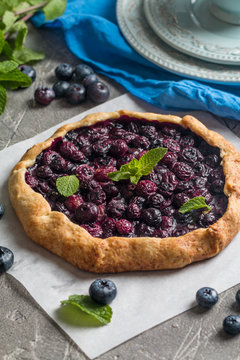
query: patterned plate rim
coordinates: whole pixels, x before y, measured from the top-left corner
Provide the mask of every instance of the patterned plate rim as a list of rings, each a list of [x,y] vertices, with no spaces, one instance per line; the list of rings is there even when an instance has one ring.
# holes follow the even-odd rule
[[[152,62],[162,68],[166,70],[174,73],[178,75],[196,79],[209,82],[228,85],[240,85],[240,72],[237,66],[231,66],[221,65],[228,68],[228,70],[231,70],[232,74],[227,73],[214,73],[210,70],[206,68],[207,63],[203,61],[190,57],[184,54],[181,54],[181,57],[185,59],[186,63],[177,64],[176,61],[170,61],[162,56],[158,56],[144,47],[141,42],[138,41],[136,34],[132,33],[127,23],[129,14],[125,14],[124,9],[124,5],[131,0],[117,0],[116,10],[118,23],[121,31],[128,42],[138,53],[148,60]],[[156,36],[149,26],[149,31],[151,31],[153,36],[155,36],[158,40],[158,46],[161,45],[162,53],[161,55],[164,55],[164,48],[169,47],[169,46]],[[137,6],[142,6],[143,4],[142,0],[134,1]],[[178,58],[180,53],[174,49],[170,50],[176,54]],[[196,63],[199,65],[194,70],[194,65],[197,66]],[[189,59],[193,60],[191,64],[189,61]],[[199,72],[202,74],[199,77]]]

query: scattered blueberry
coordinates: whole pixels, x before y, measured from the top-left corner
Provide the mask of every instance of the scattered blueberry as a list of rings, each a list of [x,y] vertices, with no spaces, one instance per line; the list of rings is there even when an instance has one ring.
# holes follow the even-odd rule
[[[46,105],[50,104],[55,97],[55,93],[53,89],[46,87],[39,87],[41,88],[37,88],[34,94],[35,99],[38,103],[42,105]]]
[[[4,206],[1,204],[0,205],[0,219],[3,217],[5,210]]]
[[[14,260],[14,256],[12,251],[5,247],[1,246],[0,247],[0,274],[6,272],[13,264]]]
[[[75,78],[76,80],[81,82],[85,77],[94,73],[93,69],[89,66],[85,64],[80,64],[78,65],[77,65],[74,71]]]
[[[68,89],[70,85],[68,82],[64,81],[60,81],[56,82],[53,86],[53,89],[56,95],[56,97],[63,97],[65,96]]]
[[[60,80],[70,80],[72,77],[74,70],[73,66],[69,64],[63,63],[57,66],[55,70],[56,77]]]
[[[98,81],[98,79],[96,75],[94,74],[90,74],[86,76],[85,76],[82,81],[82,83],[86,88],[93,83]]]
[[[100,81],[98,81],[89,85],[87,89],[87,95],[89,99],[96,103],[102,103],[106,101],[109,97],[109,88],[105,84]]]
[[[217,291],[212,288],[208,287],[203,287],[198,290],[196,294],[196,300],[199,306],[205,308],[210,308],[217,303],[218,299],[218,295]]]
[[[75,84],[70,85],[67,91],[66,92],[66,98],[69,103],[73,105],[75,105],[79,104],[85,100],[86,95],[86,91],[85,87],[81,84],[79,84],[75,83]]]
[[[20,71],[30,78],[31,78],[32,82],[34,82],[36,78],[36,72],[34,68],[28,65],[20,65],[18,68]]]
[[[116,286],[113,281],[105,279],[96,279],[91,285],[89,289],[89,294],[92,299],[93,300],[98,303],[103,305],[108,304],[112,302],[116,296],[117,292],[117,290]]]
[[[240,304],[240,290],[238,290],[236,294],[236,301],[239,306]]]
[[[234,315],[230,315],[226,317],[223,322],[223,328],[226,333],[232,335],[236,335],[240,333],[240,316]]]

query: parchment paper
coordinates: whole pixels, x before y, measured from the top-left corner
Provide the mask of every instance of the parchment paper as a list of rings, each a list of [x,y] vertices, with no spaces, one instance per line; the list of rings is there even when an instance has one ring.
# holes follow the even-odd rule
[[[112,320],[110,325],[98,327],[85,324],[80,327],[78,318],[75,318],[75,324],[69,324],[62,320],[63,314],[59,309],[61,300],[66,299],[73,294],[88,294],[88,290],[92,281],[102,276],[81,271],[31,241],[25,234],[10,204],[7,189],[8,176],[12,168],[27,149],[37,142],[42,141],[51,135],[61,124],[32,138],[0,151],[0,161],[1,167],[0,176],[1,202],[6,206],[6,211],[0,223],[0,244],[13,250],[15,257],[15,263],[9,272],[20,281],[43,308],[79,346],[86,355],[93,358],[105,352],[136,335],[194,306],[195,294],[198,289],[203,286],[210,286],[215,288],[220,292],[238,283],[240,278],[239,256],[240,252],[240,233],[236,237],[226,249],[215,258],[191,265],[181,270],[114,274],[103,275],[107,278],[111,278],[116,284],[118,289],[118,295],[111,305],[113,310]],[[122,109],[144,111],[165,112],[136,100],[128,95],[123,95],[65,122],[70,122],[78,120],[88,113],[98,111],[112,111]],[[240,140],[210,114],[201,112],[191,112],[207,125],[210,129],[214,129],[230,141],[240,150]]]

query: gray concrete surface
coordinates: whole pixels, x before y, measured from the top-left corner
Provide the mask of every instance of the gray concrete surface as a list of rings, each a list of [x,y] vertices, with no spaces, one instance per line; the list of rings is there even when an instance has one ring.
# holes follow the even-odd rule
[[[240,337],[232,337],[225,334],[222,329],[222,323],[224,318],[231,313],[240,314],[240,309],[235,302],[235,294],[240,285],[236,286],[221,294],[219,303],[212,309],[208,311],[204,311],[196,307],[145,332],[101,356],[96,359],[101,360],[201,360],[205,359],[240,360],[239,347]],[[86,360],[87,358],[71,340],[45,313],[21,284],[8,274],[0,275],[0,360]],[[8,104],[5,112],[0,118],[0,149],[30,137],[58,123],[94,106],[94,104],[88,102],[80,106],[72,107],[63,100],[57,100],[47,107],[41,107],[33,102],[33,91],[40,84],[53,84],[54,78],[54,67],[61,62],[69,62],[76,65],[79,61],[69,53],[61,37],[61,33],[51,33],[45,30],[37,31],[31,27],[29,42],[37,49],[45,51],[46,59],[36,65],[38,77],[35,83],[28,89],[8,92]],[[121,95],[126,91],[114,82],[104,78],[111,88],[111,98]],[[238,135],[240,135],[240,122],[234,121],[221,120]],[[195,293],[197,289],[193,289],[193,302]]]

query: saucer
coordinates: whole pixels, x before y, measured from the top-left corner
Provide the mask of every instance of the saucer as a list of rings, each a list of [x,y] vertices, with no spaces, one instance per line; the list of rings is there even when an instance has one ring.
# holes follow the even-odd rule
[[[149,24],[155,33],[164,41],[178,50],[187,54],[206,61],[217,63],[235,65],[240,65],[240,26],[227,23],[216,18],[210,10],[210,0],[144,0],[144,11]]]
[[[124,36],[130,45],[141,55],[158,66],[176,74],[186,77],[209,82],[233,85],[240,85],[240,71],[239,66],[215,64],[210,62],[203,61],[178,51],[168,45],[156,35],[147,22],[144,12],[144,4],[143,0],[117,0],[117,17],[119,26]]]

